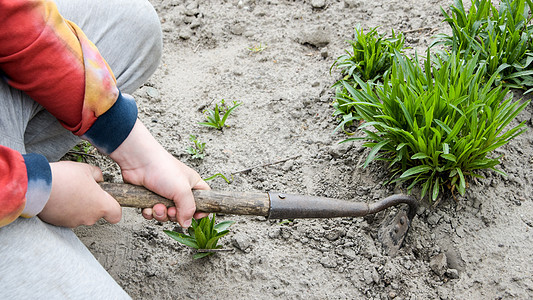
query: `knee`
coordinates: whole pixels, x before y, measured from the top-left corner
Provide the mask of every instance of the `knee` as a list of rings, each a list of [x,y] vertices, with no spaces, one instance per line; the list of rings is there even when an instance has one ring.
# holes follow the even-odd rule
[[[162,32],[159,18],[153,6],[146,0],[106,0],[114,3],[112,12],[117,12],[116,17],[119,21],[112,25],[111,31],[115,31],[115,34],[109,32],[106,38],[111,45],[121,45],[128,48],[126,51],[123,47],[118,54],[116,47],[112,47],[113,55],[109,55],[113,63],[112,67],[117,77],[117,82],[121,90],[127,93],[131,93],[146,81],[156,70],[160,62],[162,55]]]
[[[123,0],[121,7],[126,10],[124,13],[125,22],[131,31],[136,33],[137,38],[144,43],[152,46],[152,55],[161,56],[162,52],[162,34],[160,20],[154,8],[148,0]]]

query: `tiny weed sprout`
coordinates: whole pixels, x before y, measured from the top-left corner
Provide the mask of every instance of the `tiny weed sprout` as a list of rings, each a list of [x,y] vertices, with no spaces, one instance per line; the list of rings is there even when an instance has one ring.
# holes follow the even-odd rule
[[[354,40],[347,41],[351,46],[351,51],[346,50],[346,54],[339,56],[330,68],[330,73],[333,68],[340,69],[341,75],[344,77],[333,85],[336,90],[336,96],[333,105],[335,110],[334,115],[342,117],[343,120],[341,128],[345,125],[350,125],[354,116],[357,117],[349,99],[342,97],[346,94],[345,84],[356,87],[359,81],[381,82],[384,73],[390,69],[395,53],[402,53],[404,49],[404,45],[405,39],[402,33],[397,35],[392,30],[392,36],[388,38],[378,34],[377,27],[372,29],[365,34],[359,25],[354,28],[355,34]]]
[[[233,106],[228,106],[223,99],[220,103],[216,103],[214,109],[207,109],[204,111],[206,119],[206,122],[200,122],[199,124],[204,126],[211,127],[221,130],[225,127],[229,127],[225,124],[227,119],[233,110],[238,107],[242,103],[238,103],[235,101],[233,101]]]
[[[209,181],[214,179],[218,177],[222,178],[226,183],[231,184],[231,183],[233,180],[233,173],[231,176],[231,181],[227,179],[227,177],[221,173],[217,173],[209,177],[204,179],[204,181]]]
[[[386,160],[393,172],[391,182],[402,181],[410,182],[408,188],[409,192],[417,184],[421,184],[421,199],[427,194],[431,203],[436,200],[445,187],[449,186],[452,192],[457,191],[463,196],[467,183],[467,176],[480,177],[478,169],[491,169],[502,173],[494,168],[499,164],[499,159],[490,157],[491,152],[525,131],[525,121],[517,125],[511,125],[511,121],[527,106],[529,102],[513,101],[508,89],[501,86],[494,88],[493,83],[499,75],[497,71],[488,80],[484,76],[488,63],[480,60],[479,54],[471,57],[467,61],[463,60],[461,54],[450,55],[446,61],[438,57],[431,59],[429,49],[423,67],[415,54],[414,60],[399,54],[395,56],[391,70],[385,73],[383,84],[379,85],[356,78],[360,90],[344,82],[346,92],[345,99],[349,99],[357,113],[365,122],[359,128],[364,133],[363,137],[350,138],[344,141],[363,139],[367,141],[363,146],[370,148],[364,167],[374,160]],[[431,63],[436,60],[440,61],[436,64]]]
[[[267,48],[267,44],[263,45],[260,43],[253,46],[248,48],[248,49],[250,52],[251,53],[257,53],[261,52]]]
[[[223,246],[217,244],[220,238],[229,233],[228,228],[236,222],[232,221],[224,221],[215,225],[215,215],[212,213],[212,218],[206,217],[199,220],[192,219],[192,225],[188,229],[188,234],[179,233],[174,231],[164,230],[166,234],[178,242],[195,249],[202,250],[219,249]],[[214,250],[213,252],[201,252],[194,254],[193,258],[198,259],[215,254]]]
[[[189,146],[186,150],[192,157],[194,159],[203,159],[205,156],[205,147],[206,143],[204,142],[199,141],[195,135],[190,135],[189,138],[192,143],[193,141],[193,146]]]

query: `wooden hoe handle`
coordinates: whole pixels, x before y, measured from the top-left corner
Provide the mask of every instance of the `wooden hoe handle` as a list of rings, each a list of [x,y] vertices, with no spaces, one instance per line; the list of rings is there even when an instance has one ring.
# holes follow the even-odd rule
[[[195,199],[197,210],[202,212],[235,214],[240,215],[249,215],[268,216],[269,210],[269,198],[267,193],[251,193],[224,191],[202,190],[194,190],[193,193]],[[168,207],[175,206],[173,201],[158,195],[150,191],[143,187],[129,184],[104,182],[99,185],[117,200],[121,206],[126,207],[145,208],[152,207],[156,204],[162,203]]]

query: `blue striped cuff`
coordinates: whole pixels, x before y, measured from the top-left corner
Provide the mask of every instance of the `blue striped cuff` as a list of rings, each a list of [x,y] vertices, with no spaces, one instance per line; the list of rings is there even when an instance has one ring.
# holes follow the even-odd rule
[[[25,163],[27,172],[28,184],[26,195],[26,202],[25,207],[21,215],[24,217],[33,217],[42,211],[48,200],[50,195],[52,184],[52,175],[49,163],[43,155],[31,153],[33,154],[24,154],[23,156]]]
[[[101,152],[107,155],[116,150],[128,136],[132,129],[136,121],[138,112],[136,104],[132,96],[123,94],[119,92],[118,98],[114,105],[106,112],[97,118],[95,122],[87,132],[81,137],[87,140]]]

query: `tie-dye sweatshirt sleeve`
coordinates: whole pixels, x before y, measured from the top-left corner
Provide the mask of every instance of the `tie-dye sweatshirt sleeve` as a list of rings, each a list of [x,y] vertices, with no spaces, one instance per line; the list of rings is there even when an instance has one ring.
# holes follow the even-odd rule
[[[137,108],[134,100],[120,93],[116,86],[116,81],[111,70],[94,45],[85,35],[78,26],[62,17],[53,1],[41,0],[0,0],[0,75],[13,87],[23,91],[31,97],[57,118],[63,126],[75,134],[88,140],[102,152],[108,154],[114,151],[124,140],[132,129],[137,117]],[[33,216],[40,212],[48,200],[52,180],[49,164],[43,156],[35,154],[22,155],[14,150],[0,145],[0,226],[6,225],[21,215],[28,217]]]

